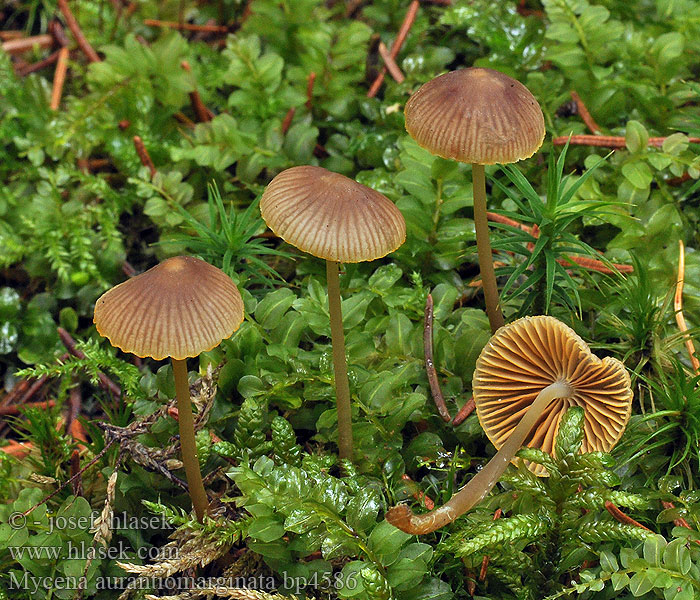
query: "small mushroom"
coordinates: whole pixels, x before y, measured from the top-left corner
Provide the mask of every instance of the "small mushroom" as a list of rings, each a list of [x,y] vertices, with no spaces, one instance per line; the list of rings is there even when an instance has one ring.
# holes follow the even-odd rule
[[[197,517],[200,523],[208,507],[208,501],[202,481],[196,449],[187,371],[186,358],[198,356],[202,352],[210,350],[232,334],[242,323],[244,311],[240,293],[230,278],[221,270],[197,258],[184,256],[178,256],[166,260],[154,267],[110,289],[97,300],[94,313],[94,323],[99,334],[108,338],[112,345],[143,358],[150,357],[159,360],[171,358],[176,389],[181,449],[190,494]]]
[[[344,176],[316,166],[298,166],[283,171],[274,178],[264,191],[260,204],[262,217],[273,232],[288,243],[312,255],[326,260],[326,267],[338,420],[339,454],[341,458],[352,458],[351,408],[342,319],[338,264],[363,262],[378,259],[397,249],[405,240],[405,222],[401,213],[393,203],[380,193]]]
[[[478,255],[488,317],[493,332],[505,323],[501,312],[488,232],[484,165],[511,163],[532,156],[542,144],[545,133],[544,118],[538,102],[525,86],[516,80],[494,70],[482,68],[468,68],[447,73],[430,80],[409,98],[405,106],[406,130],[418,144],[438,156],[472,164],[474,211]]]
[[[483,499],[494,486],[523,444],[539,447],[551,453],[554,438],[561,417],[569,406],[582,406],[585,412],[583,451],[609,451],[620,438],[630,416],[632,396],[629,376],[622,362],[610,357],[600,359],[591,353],[584,341],[570,328],[553,317],[538,316],[519,319],[497,331],[482,351],[477,361],[473,379],[473,392],[478,417],[487,434],[498,450],[490,462],[443,506],[423,515],[414,515],[406,505],[395,506],[387,512],[386,519],[400,529],[412,534],[429,533],[453,521]]]

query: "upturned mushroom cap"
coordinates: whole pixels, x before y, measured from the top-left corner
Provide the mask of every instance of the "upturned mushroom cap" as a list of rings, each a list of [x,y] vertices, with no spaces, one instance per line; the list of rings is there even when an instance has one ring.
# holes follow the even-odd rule
[[[538,102],[527,88],[517,80],[494,70],[483,68],[468,68],[447,73],[430,80],[411,96],[405,106],[405,128],[418,144],[438,156],[463,162],[482,164],[507,164],[532,156],[542,144],[545,133],[544,118]]]
[[[94,322],[99,334],[109,339],[112,345],[141,357],[150,357],[159,360],[169,357],[180,359],[196,356],[218,345],[222,339],[228,338],[242,323],[244,312],[240,293],[230,278],[221,270],[197,258],[184,256],[178,256],[166,260],[154,267],[110,289],[97,300],[94,313]]]
[[[488,437],[496,448],[500,448],[541,390],[555,381],[567,381],[573,389],[573,396],[552,401],[524,443],[530,447],[537,447],[551,454],[561,417],[570,406],[582,406],[585,411],[583,451],[608,451],[619,441],[630,415],[632,396],[629,374],[621,362],[611,357],[599,358],[592,354],[586,344],[573,330],[556,319],[548,316],[524,317],[499,329],[486,345],[477,361],[473,379],[474,400],[478,417]],[[539,475],[547,474],[543,467],[530,464],[529,468]]]
[[[405,241],[406,230],[404,218],[398,208],[382,194],[347,177],[316,166],[298,166],[283,171],[272,180],[264,192],[260,204],[262,217],[273,232],[290,244],[316,257],[338,262],[353,263],[378,259],[395,250]]]

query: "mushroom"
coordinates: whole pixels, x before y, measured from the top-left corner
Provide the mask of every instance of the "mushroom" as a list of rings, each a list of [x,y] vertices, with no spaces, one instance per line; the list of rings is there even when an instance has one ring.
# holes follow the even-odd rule
[[[542,144],[545,133],[544,118],[538,102],[526,87],[516,80],[494,70],[482,68],[468,68],[447,73],[432,79],[411,96],[405,105],[405,126],[410,136],[421,146],[438,156],[472,164],[474,212],[478,256],[488,318],[493,333],[505,323],[501,312],[488,232],[484,165],[511,163],[532,156]]]
[[[354,263],[378,259],[397,249],[405,240],[405,222],[401,213],[393,203],[380,193],[344,176],[316,166],[300,166],[287,169],[276,176],[266,188],[260,202],[261,216],[273,232],[288,243],[307,253],[326,260],[326,266],[332,346],[337,405],[339,457],[352,459],[351,409],[342,318],[338,263]]]
[[[154,267],[110,289],[97,300],[94,313],[94,323],[99,334],[108,338],[112,345],[143,358],[150,357],[156,360],[171,358],[177,398],[181,450],[189,491],[198,521],[202,521],[209,504],[202,481],[196,449],[186,359],[212,349],[238,329],[243,319],[243,304],[239,291],[229,277],[221,270],[197,258],[185,256],[177,256],[166,260]]]
[[[523,443],[552,452],[552,443],[561,417],[569,406],[582,406],[585,411],[583,451],[609,451],[620,438],[630,415],[632,396],[630,378],[623,364],[615,358],[607,357],[600,359],[591,353],[585,342],[570,328],[552,316],[523,317],[499,329],[483,349],[477,361],[473,379],[473,392],[478,417],[488,436],[499,450],[489,463],[443,506],[423,515],[414,515],[406,505],[398,505],[387,512],[386,519],[401,530],[413,534],[429,533],[453,521],[483,499],[494,486]]]

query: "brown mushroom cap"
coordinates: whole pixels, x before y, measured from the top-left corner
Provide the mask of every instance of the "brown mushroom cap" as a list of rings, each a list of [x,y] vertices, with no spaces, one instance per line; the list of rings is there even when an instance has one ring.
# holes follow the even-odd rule
[[[468,68],[447,73],[430,80],[411,96],[405,106],[406,129],[418,144],[438,156],[463,162],[482,164],[507,164],[532,156],[542,144],[545,133],[544,118],[538,102],[526,87],[515,79],[494,70],[482,68]]]
[[[99,334],[109,339],[112,345],[141,357],[150,357],[159,360],[169,357],[180,359],[196,356],[218,345],[222,339],[228,338],[242,323],[244,310],[240,293],[230,278],[221,270],[197,258],[185,256],[178,256],[166,260],[154,267],[110,289],[97,300],[94,313],[94,322]]]
[[[290,244],[316,257],[338,262],[351,263],[374,260],[394,251],[404,242],[406,233],[405,221],[399,209],[382,194],[347,177],[316,166],[298,166],[286,170],[277,175],[265,189],[260,204],[262,217],[273,232]]]
[[[551,403],[526,439],[525,444],[530,447],[537,447],[551,454],[561,417],[570,406],[581,406],[585,409],[583,451],[608,451],[619,441],[630,415],[632,396],[628,372],[619,360],[609,357],[600,359],[591,353],[587,345],[573,330],[556,319],[548,316],[523,317],[499,329],[486,345],[477,361],[473,379],[474,400],[478,417],[488,437],[496,448],[500,448],[541,390],[557,380],[569,382],[575,392],[571,397],[557,399]],[[538,465],[527,465],[538,475],[546,474],[546,470]]]

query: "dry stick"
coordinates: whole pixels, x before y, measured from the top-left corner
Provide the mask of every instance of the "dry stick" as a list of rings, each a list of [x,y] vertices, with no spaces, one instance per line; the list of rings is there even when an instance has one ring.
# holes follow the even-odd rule
[[[574,256],[570,256],[565,259],[561,258],[556,261],[565,266],[571,263],[574,263],[579,266],[602,273],[611,274],[615,272],[605,265],[606,264],[599,260],[585,257]],[[536,224],[532,227],[522,224],[517,221],[496,213],[491,212],[487,212],[487,218],[489,221],[496,222],[519,228],[524,231],[531,234],[535,237],[538,237],[538,230]],[[619,273],[630,273],[634,271],[634,266],[614,263],[611,263]]]
[[[313,89],[316,77],[316,73],[312,71],[309,74],[307,81],[307,86],[306,95],[307,99],[305,105],[308,110],[311,110],[312,106],[312,99]]]
[[[700,363],[695,355],[695,349],[693,341],[689,335],[685,335],[688,330],[682,310],[682,298],[684,283],[684,245],[682,240],[679,240],[679,257],[678,274],[675,291],[674,300],[674,309],[676,322],[681,333],[684,334],[686,348],[689,354],[690,359],[695,375],[700,375]]]
[[[626,147],[625,137],[619,136],[580,135],[579,135],[572,136],[563,136],[555,138],[551,141],[555,145],[564,145],[568,142],[572,145],[585,145],[621,149]],[[665,137],[650,137],[648,140],[648,146],[661,147],[667,138]],[[700,143],[700,138],[694,137],[688,137],[689,143]]]
[[[71,455],[70,470],[72,477],[70,478],[76,477],[72,484],[73,496],[83,496],[83,491],[82,480],[80,470],[80,450],[74,449]]]
[[[195,86],[195,89],[188,93],[192,107],[200,123],[201,122],[208,122],[212,120],[213,114],[204,104],[198,91]],[[187,60],[183,60],[180,67],[188,73],[191,73],[191,68]]]
[[[147,26],[168,28],[187,31],[217,33],[228,33],[229,29],[227,26],[211,25],[198,25],[194,24],[163,21],[152,19],[146,19],[142,22]]]
[[[49,501],[56,495],[62,491],[67,486],[73,484],[74,480],[82,476],[84,472],[96,463],[105,455],[117,438],[115,437],[106,443],[103,449],[88,463],[69,479],[60,485],[57,489],[41,500],[41,501],[22,513],[23,516],[27,516],[32,513],[35,509]]]
[[[44,401],[20,404],[15,404],[8,406],[0,406],[0,416],[5,416],[10,415],[14,416],[20,414],[20,409],[31,408],[35,408],[46,409],[54,407],[56,403],[53,399],[52,400]]]
[[[609,513],[618,521],[622,523],[630,525],[650,531],[652,531],[643,525],[624,513],[614,504],[610,501],[606,501],[604,506]]]
[[[451,417],[445,403],[439,384],[433,358],[433,303],[432,294],[427,294],[424,318],[424,331],[423,340],[426,371],[433,399],[439,414],[445,422],[449,422]]]
[[[677,526],[692,529],[689,523],[682,517],[677,518],[673,520],[674,525]],[[661,501],[662,506],[666,509],[671,509],[676,507],[672,502],[665,501]],[[691,540],[700,546],[700,540],[695,539]]]
[[[9,54],[14,55],[20,54],[37,47],[44,49],[53,46],[54,40],[52,36],[48,34],[39,35],[12,40],[5,42],[1,45],[3,51]]]
[[[18,39],[22,38],[24,36],[24,32],[20,30],[8,30],[4,31],[0,31],[0,40],[5,41],[11,40]]]
[[[60,102],[64,83],[67,71],[69,54],[69,49],[64,46],[59,51],[54,76],[50,104],[50,109],[54,111],[58,110]]]
[[[421,490],[418,490],[412,494],[415,499],[424,504],[425,508],[429,510],[433,510],[434,506],[434,501],[429,497]],[[403,474],[401,479],[408,483],[417,486],[417,484],[413,481],[409,475]]]
[[[575,90],[571,90],[570,94],[573,100],[576,104],[578,113],[586,125],[592,133],[597,133],[601,128],[595,121],[582,100]]]
[[[282,122],[281,127],[281,132],[284,136],[289,129],[296,110],[294,107],[291,107],[286,114]]]
[[[475,402],[472,396],[459,410],[455,416],[452,422],[452,426],[458,426],[474,411],[475,407]]]
[[[415,20],[419,6],[419,0],[413,0],[410,5],[406,13],[404,20],[394,41],[391,48],[390,53],[391,58],[396,58]],[[387,67],[382,67],[376,78],[370,87],[367,93],[368,98],[374,97],[377,93],[383,82],[387,72]]]
[[[481,566],[479,577],[479,581],[484,582],[486,577],[488,565],[490,561],[489,555],[484,555]],[[502,509],[498,508],[495,512],[493,517],[493,521],[497,520],[501,517],[502,513]]]
[[[99,56],[87,40],[82,32],[76,19],[70,10],[67,0],[57,0],[57,5],[64,17],[66,24],[70,30],[78,46],[86,56],[90,62],[100,62],[101,60]]]
[[[133,141],[136,151],[143,166],[145,166],[149,168],[151,179],[156,175],[157,171],[149,154],[140,136],[134,136]]]
[[[85,354],[76,347],[75,342],[68,332],[60,326],[57,330],[59,337],[69,353],[79,359],[84,359],[86,358]],[[102,388],[116,396],[118,399],[121,395],[121,390],[119,386],[107,376],[101,372],[97,375]]]
[[[380,41],[378,48],[379,53],[385,64],[387,70],[397,83],[401,83],[406,79],[384,43]]]
[[[26,65],[21,67],[16,70],[16,74],[19,76],[25,76],[29,74],[40,70],[49,66],[57,61],[60,51],[59,49],[51,54],[47,57],[38,61]]]

